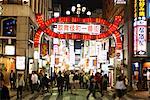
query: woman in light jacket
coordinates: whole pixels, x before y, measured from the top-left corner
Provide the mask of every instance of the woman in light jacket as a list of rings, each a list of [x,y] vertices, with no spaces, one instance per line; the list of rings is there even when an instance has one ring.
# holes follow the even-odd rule
[[[18,74],[18,77],[16,82],[17,92],[17,99],[22,98],[22,94],[23,88],[25,85],[24,79],[22,74]]]
[[[121,76],[119,76],[115,86],[117,97],[119,97],[120,100],[123,95],[124,97],[124,95],[126,88],[126,87],[123,80],[122,80]]]

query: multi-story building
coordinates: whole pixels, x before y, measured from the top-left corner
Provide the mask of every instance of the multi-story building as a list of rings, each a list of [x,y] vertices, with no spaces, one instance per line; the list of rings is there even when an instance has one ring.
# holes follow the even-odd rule
[[[25,72],[25,75],[27,75],[29,68],[30,65],[33,65],[33,54],[34,50],[33,47],[33,42],[34,36],[38,27],[38,25],[35,18],[35,15],[40,13],[41,14],[44,16],[44,20],[47,20],[48,18],[48,10],[52,8],[51,0],[0,0],[0,9],[1,7],[0,13],[1,11],[0,20],[1,24],[0,25],[0,64],[4,70],[2,71],[6,74],[5,75],[8,82],[8,76],[10,72],[10,70],[14,70],[14,72]]]
[[[103,17],[106,18],[109,22],[113,23],[115,15],[116,16],[122,16],[122,21],[120,25],[119,26],[118,30],[120,34],[120,37],[122,41],[122,52],[121,52],[122,54],[121,61],[117,62],[114,63],[114,76],[115,76],[114,78],[116,79],[116,76],[122,74],[126,75],[131,81],[131,62],[129,61],[131,61],[130,57],[131,59],[131,52],[128,51],[131,51],[131,46],[133,45],[129,45],[129,42],[131,42],[130,38],[128,37],[129,33],[132,33],[132,25],[131,27],[132,23],[132,17],[129,17],[131,12],[130,11],[132,10],[128,10],[132,7],[130,4],[130,1],[132,0],[130,0],[127,2],[124,0],[119,1],[115,0],[103,0],[103,4],[106,6],[103,6]],[[114,45],[112,45],[114,40],[116,39],[112,37],[111,39],[110,37],[110,51],[114,48]],[[117,55],[115,53],[115,57],[114,55],[113,58],[116,58]],[[109,57],[112,58],[112,57],[113,56]],[[111,55],[111,52],[109,52],[110,53]],[[130,7],[128,6],[130,5]],[[131,25],[129,25],[130,23]],[[119,63],[119,67],[118,65]]]

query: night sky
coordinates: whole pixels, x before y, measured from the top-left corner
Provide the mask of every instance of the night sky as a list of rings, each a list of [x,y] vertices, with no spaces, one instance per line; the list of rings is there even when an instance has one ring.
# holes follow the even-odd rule
[[[74,5],[77,6],[75,5],[79,3],[83,6],[85,6],[89,9],[87,10],[93,11],[97,9],[103,8],[102,7],[102,0],[53,0],[53,3],[57,4],[61,4],[62,10],[62,15],[65,15],[66,10],[70,10],[72,8],[70,7]]]

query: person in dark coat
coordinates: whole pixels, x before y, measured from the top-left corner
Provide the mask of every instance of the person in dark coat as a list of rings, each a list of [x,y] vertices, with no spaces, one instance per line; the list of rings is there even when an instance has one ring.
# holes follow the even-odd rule
[[[48,93],[49,89],[49,84],[50,80],[47,78],[47,74],[46,73],[42,79],[42,83],[41,83],[43,86],[43,91],[45,86],[46,88]]]
[[[13,71],[12,69],[9,77],[11,88],[11,89],[15,89],[15,85],[16,79],[15,73]]]
[[[4,79],[0,80],[0,97],[1,99],[0,100],[10,100],[9,90],[8,89],[4,84]]]
[[[65,88],[64,86],[65,90],[67,90],[68,92],[69,88],[69,74],[66,72],[64,75],[64,76]]]
[[[60,95],[64,94],[63,93],[63,91],[64,79],[61,74],[61,72],[59,72],[59,74],[57,78],[57,84],[59,96]]]
[[[92,94],[95,99],[96,99],[96,94],[95,96],[96,91],[95,86],[96,88],[96,82],[94,78],[93,77],[90,81],[89,90],[89,92],[87,96],[87,100],[88,100],[90,95]]]

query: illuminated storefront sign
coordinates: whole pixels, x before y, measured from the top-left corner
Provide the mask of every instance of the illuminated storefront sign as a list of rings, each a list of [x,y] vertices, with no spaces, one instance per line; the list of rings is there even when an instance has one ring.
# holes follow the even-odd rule
[[[114,3],[117,4],[126,4],[126,0],[114,0]]]
[[[56,31],[59,33],[84,33],[88,34],[86,33],[92,34],[96,34],[100,33],[100,25],[92,25],[88,24],[90,25],[82,24],[55,24],[56,26]]]
[[[25,57],[23,56],[17,56],[16,59],[16,69],[21,70],[25,70]]]
[[[134,54],[137,55],[146,55],[147,51],[147,21],[140,20],[139,22],[138,20],[134,29]]]
[[[134,18],[141,17],[145,17],[146,15],[146,1],[144,0],[134,0]]]
[[[150,0],[147,0],[147,17],[150,17]]]
[[[139,0],[139,16],[145,17],[145,10],[146,12],[145,7],[145,2],[146,4],[145,0]]]
[[[147,56],[147,26],[146,15],[146,11],[145,7],[146,1],[144,0],[134,0],[134,56]]]
[[[104,63],[107,62],[107,55],[108,53],[107,52],[109,51],[105,50],[100,50],[100,52],[98,56],[98,60],[100,63]]]
[[[42,45],[41,43],[41,54],[42,56],[46,56],[48,53],[48,44],[47,43],[43,43]]]
[[[11,45],[6,45],[5,48],[5,54],[8,55],[15,55],[15,46]]]

